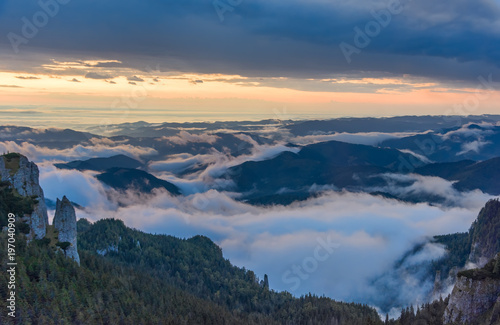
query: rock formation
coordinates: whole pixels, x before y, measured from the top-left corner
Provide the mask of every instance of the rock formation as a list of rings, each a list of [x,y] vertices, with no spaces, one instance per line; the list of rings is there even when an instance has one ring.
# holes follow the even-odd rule
[[[0,157],[0,180],[9,182],[19,195],[34,198],[33,212],[29,215],[25,215],[24,219],[30,226],[30,232],[28,235],[28,240],[45,238],[46,232],[46,228],[48,224],[48,218],[44,195],[43,191],[39,184],[39,170],[35,163],[29,161],[26,157],[19,154],[8,154]]]
[[[474,264],[479,268],[484,267],[500,250],[500,237],[496,231],[500,222],[500,202],[497,200],[490,200],[481,211],[477,219],[473,224],[470,231],[472,242],[471,252],[468,261]]]
[[[64,249],[65,255],[70,258],[74,259],[80,265],[80,260],[79,255],[77,249],[77,223],[75,210],[70,201],[64,196],[61,200],[57,199],[55,216],[54,217],[53,224],[55,228],[58,232],[58,242],[63,243],[68,242],[70,245]]]
[[[475,280],[461,276],[457,281],[444,316],[444,324],[451,324],[455,323],[466,324],[472,323],[493,307],[499,298],[500,290],[500,280],[489,279],[481,280]]]
[[[497,310],[500,306],[500,276],[495,268],[495,264],[498,264],[500,260],[500,254],[482,269],[469,270],[464,272],[459,273],[459,276],[452,293],[444,315],[444,324],[481,324],[490,325],[499,324],[498,314],[500,314]]]

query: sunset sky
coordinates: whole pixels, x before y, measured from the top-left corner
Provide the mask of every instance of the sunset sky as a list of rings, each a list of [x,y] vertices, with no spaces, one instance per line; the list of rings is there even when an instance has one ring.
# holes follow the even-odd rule
[[[500,2],[496,0],[461,0],[450,2],[421,1],[299,0],[133,1],[22,0],[0,2],[0,120],[9,124],[51,126],[109,123],[144,120],[149,122],[176,121],[319,118],[349,116],[440,115],[494,114],[499,112],[500,90]]]

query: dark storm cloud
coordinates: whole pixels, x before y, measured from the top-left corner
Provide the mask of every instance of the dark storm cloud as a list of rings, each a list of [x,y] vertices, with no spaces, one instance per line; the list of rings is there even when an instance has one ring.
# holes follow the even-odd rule
[[[390,21],[376,36],[370,37],[369,44],[351,56],[352,62],[348,64],[339,46],[343,42],[354,46],[355,27],[362,29],[375,19],[372,12],[381,12],[389,7],[390,1],[285,1],[244,1],[223,14],[224,20],[220,20],[212,1],[126,1],[111,0],[107,1],[71,1],[64,5],[59,5],[59,12],[31,38],[19,46],[21,52],[39,48],[49,49],[54,52],[84,55],[119,60],[126,66],[144,69],[144,62],[160,63],[164,70],[227,73],[262,76],[318,77],[342,73],[372,72],[379,75],[395,75],[410,74],[441,79],[474,80],[480,75],[499,74],[500,49],[497,45],[500,38],[500,14],[498,4],[490,0],[460,0],[452,2],[416,1],[403,1],[399,13],[391,15]],[[41,8],[36,2],[14,1],[5,4],[0,14],[0,29],[22,36],[23,16],[30,21]],[[2,37],[0,45],[4,51],[12,50],[8,37]]]

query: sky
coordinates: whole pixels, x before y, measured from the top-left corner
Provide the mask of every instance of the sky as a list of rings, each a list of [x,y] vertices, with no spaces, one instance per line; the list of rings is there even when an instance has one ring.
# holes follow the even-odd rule
[[[150,122],[167,121],[233,120],[270,118],[291,119],[352,116],[437,115],[498,113],[500,71],[499,66],[500,4],[498,0],[462,0],[445,2],[400,0],[377,1],[303,0],[218,0],[148,1],[128,0],[84,1],[70,0],[12,1],[0,0],[0,121],[35,126],[52,126],[127,122],[141,120]]]

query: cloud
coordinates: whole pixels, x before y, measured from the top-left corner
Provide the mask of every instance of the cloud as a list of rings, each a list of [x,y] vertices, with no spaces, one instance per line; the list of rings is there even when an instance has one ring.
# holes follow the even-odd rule
[[[303,136],[299,136],[289,139],[290,142],[299,145],[305,145],[328,141],[335,140],[343,142],[355,144],[370,145],[375,146],[382,142],[386,140],[392,139],[396,139],[414,135],[417,134],[413,132],[399,133],[369,132],[350,133],[342,132],[341,133],[323,134],[318,134]]]
[[[2,109],[0,110],[0,114],[43,114],[43,112],[34,110],[20,109],[12,108],[14,109]],[[1,134],[0,137],[4,137],[4,138],[13,136],[12,135],[12,133],[8,131],[8,127],[7,129],[2,130],[7,133],[5,133]]]
[[[461,140],[465,138],[471,137],[480,138],[485,135],[490,135],[496,133],[491,129],[495,126],[490,123],[485,123],[484,121],[478,125],[481,127],[477,127],[476,123],[468,123],[463,125],[459,129],[450,131],[442,135],[443,140],[453,139],[453,138]],[[473,127],[474,124],[476,127]]]
[[[283,144],[265,145],[260,145],[248,135],[242,134],[237,134],[236,136],[248,143],[248,147],[241,147],[250,150],[250,154],[242,154],[234,157],[227,153],[214,150],[208,155],[198,155],[193,157],[181,155],[172,157],[166,160],[154,162],[150,166],[153,173],[158,177],[173,183],[179,187],[186,194],[191,194],[204,192],[212,188],[224,190],[234,187],[234,183],[230,179],[219,178],[224,175],[229,168],[236,166],[248,161],[259,161],[272,158],[286,151],[297,153],[300,149],[295,147],[288,147]],[[187,175],[181,178],[174,175],[171,173],[179,170],[175,168],[186,167],[190,164],[195,164],[206,165],[206,167],[195,173]]]
[[[158,140],[161,141],[166,141],[171,142],[178,145],[185,145],[188,143],[206,143],[213,144],[220,138],[216,135],[208,134],[206,133],[198,135],[199,134],[192,134],[184,130],[179,132],[177,136],[163,137]]]
[[[136,76],[131,76],[133,77],[128,77],[127,80],[129,81],[133,81],[142,82],[145,80],[141,78]]]
[[[156,150],[151,148],[139,147],[124,144],[114,145],[94,145],[90,146],[76,145],[70,148],[64,149],[53,149],[32,144],[27,142],[18,143],[11,141],[6,141],[4,142],[0,142],[0,152],[18,152],[26,156],[31,160],[37,162],[56,159],[58,160],[67,161],[79,159],[87,159],[93,157],[107,157],[119,154],[127,155],[139,159],[143,156],[153,156],[158,154]]]
[[[398,265],[377,277],[372,281],[367,294],[369,300],[381,310],[384,314],[388,312],[393,317],[399,317],[401,307],[406,307],[410,305],[417,306],[428,302],[433,299],[439,299],[439,297],[432,297],[434,282],[433,276],[430,271],[431,266],[433,261],[437,261],[445,257],[447,253],[443,245],[434,243],[426,242],[421,249],[416,252],[404,257],[402,261],[398,261]]]
[[[123,65],[123,63],[118,61],[110,61],[106,62],[100,62],[90,65],[91,66],[96,67],[111,68],[122,67]]]
[[[16,76],[16,78],[26,80],[35,80],[40,79],[39,77],[31,76]]]
[[[85,78],[92,79],[110,79],[114,78],[114,77],[108,74],[101,74],[94,72],[90,72],[85,75]]]
[[[386,180],[388,185],[366,189],[376,192],[384,192],[404,198],[421,198],[425,200],[436,199],[446,206],[452,206],[468,208],[472,208],[478,205],[478,202],[485,202],[493,197],[478,190],[467,192],[460,192],[453,187],[454,183],[439,177],[423,176],[415,174],[397,174],[387,173],[380,176]]]
[[[169,156],[167,160],[159,161],[155,161],[150,163],[149,168],[154,171],[165,171],[174,173],[179,172],[196,165],[201,165],[213,163],[217,161],[216,153],[214,152],[213,154],[201,155],[181,154],[173,155]]]
[[[414,151],[407,149],[399,149],[399,151],[410,154],[414,156],[423,162],[427,164],[433,163],[434,162],[427,157],[421,154],[415,153]]]
[[[40,184],[44,192],[44,197],[55,201],[57,198],[61,198],[65,195],[72,201],[84,207],[89,206],[98,207],[106,209],[113,209],[114,205],[106,199],[106,192],[104,186],[93,176],[98,173],[87,171],[83,172],[74,170],[59,170],[50,163],[47,162],[38,164],[40,171]]]
[[[1,85],[0,83],[0,87],[7,88],[25,88],[17,85]]]
[[[492,144],[491,143],[490,141],[484,141],[476,140],[478,141],[467,142],[462,144],[462,151],[458,152],[457,155],[457,156],[465,154],[472,151],[476,153],[480,153],[478,152],[482,149],[481,148],[488,144]]]
[[[500,27],[500,9],[497,2],[486,0],[462,0],[451,3],[439,3],[429,0],[406,2],[400,15],[392,15],[389,25],[377,35],[369,38],[369,42],[348,65],[339,45],[342,41],[354,45],[355,27],[363,30],[368,23],[377,21],[372,15],[387,8],[387,2],[375,0],[363,6],[360,1],[310,1],[298,0],[286,4],[278,0],[266,1],[260,0],[236,6],[231,5],[231,10],[226,12],[222,24],[213,5],[200,6],[197,1],[164,1],[152,4],[126,3],[114,0],[105,2],[83,2],[64,7],[57,19],[52,20],[36,38],[30,39],[30,49],[48,49],[49,54],[59,53],[69,55],[81,51],[92,57],[116,60],[122,63],[103,63],[98,66],[116,66],[140,68],[145,60],[161,63],[171,70],[192,72],[237,74],[256,77],[275,76],[304,78],[367,74],[400,76],[407,74],[443,80],[477,82],[477,75],[499,74],[496,53]],[[27,4],[17,2],[6,6],[1,14],[0,29],[20,33],[19,17],[28,16],[40,9],[36,2]],[[126,15],[113,15],[116,7],[136,17],[134,28],[130,29]],[[5,36],[0,41],[0,47],[10,52],[13,48]],[[88,21],[96,22],[89,26]]]

